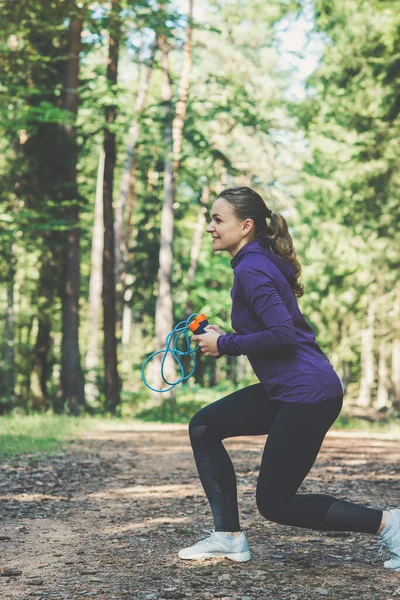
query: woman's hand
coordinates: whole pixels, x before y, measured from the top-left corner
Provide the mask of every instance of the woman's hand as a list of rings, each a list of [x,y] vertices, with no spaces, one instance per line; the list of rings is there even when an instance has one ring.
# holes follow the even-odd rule
[[[215,325],[207,325],[205,328],[206,331],[210,329],[215,331],[219,333],[220,335],[224,335],[225,333],[219,326]]]
[[[218,326],[214,325],[209,325],[205,327],[206,333],[203,334],[193,335],[191,339],[198,344],[202,353],[206,356],[211,356],[217,358],[221,356],[218,351],[217,343],[217,339],[224,333]]]

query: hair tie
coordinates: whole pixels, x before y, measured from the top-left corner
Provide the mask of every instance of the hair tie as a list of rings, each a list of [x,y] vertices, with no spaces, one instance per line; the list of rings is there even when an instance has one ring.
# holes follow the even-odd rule
[[[267,218],[271,218],[272,214],[273,211],[269,209],[266,210],[268,211],[266,217]]]

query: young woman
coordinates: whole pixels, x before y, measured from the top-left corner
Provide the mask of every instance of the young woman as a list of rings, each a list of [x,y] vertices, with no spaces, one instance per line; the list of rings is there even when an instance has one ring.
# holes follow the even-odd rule
[[[221,440],[229,437],[268,434],[258,479],[256,496],[258,509],[265,518],[277,523],[319,530],[364,532],[378,535],[393,555],[384,567],[400,571],[400,509],[385,511],[370,508],[321,494],[296,494],[297,490],[314,463],[326,433],[341,411],[343,395],[341,383],[331,364],[317,343],[313,332],[300,312],[296,297],[303,295],[303,287],[299,280],[301,270],[285,220],[280,214],[272,212],[257,193],[246,187],[236,187],[223,190],[212,207],[212,219],[206,231],[211,234],[214,251],[228,251],[232,257],[231,265],[234,271],[234,284],[232,290],[232,324],[235,334],[226,334],[217,326],[209,325],[205,334],[192,337],[205,355],[217,358],[224,354],[231,356],[246,355],[260,383],[241,389],[203,408],[190,420],[189,433],[199,475],[213,513],[215,531],[207,538],[179,552],[181,559],[194,559],[221,556],[237,561],[248,561],[251,556],[245,533],[240,529],[235,471]]]

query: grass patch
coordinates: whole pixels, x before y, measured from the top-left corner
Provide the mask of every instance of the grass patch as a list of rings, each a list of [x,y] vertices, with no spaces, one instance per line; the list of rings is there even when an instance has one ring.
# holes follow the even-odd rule
[[[55,453],[61,449],[70,439],[76,439],[88,424],[88,420],[94,426],[95,420],[86,417],[80,418],[61,415],[44,414],[20,415],[11,414],[0,418],[0,457],[4,458],[24,454],[38,453],[47,455]]]
[[[385,433],[396,436],[400,439],[400,421],[398,417],[377,419],[373,419],[366,417],[353,416],[350,414],[340,414],[333,427],[336,430],[348,430],[367,431],[379,433]]]
[[[146,422],[173,423],[187,424],[195,413],[205,406],[235,391],[238,387],[234,387],[231,382],[224,382],[212,388],[206,388],[197,384],[180,386],[176,391],[176,400],[172,402],[164,398],[163,394],[159,394],[159,401],[156,405],[152,405],[150,397],[144,397],[136,405],[136,410],[132,415],[135,419]],[[127,416],[126,412],[122,409],[122,415]]]
[[[205,405],[205,403],[200,401],[193,401],[180,402],[175,405],[164,402],[160,405],[145,409],[138,413],[135,417],[139,420],[147,422],[170,423],[179,423],[183,424],[188,423],[193,415]]]

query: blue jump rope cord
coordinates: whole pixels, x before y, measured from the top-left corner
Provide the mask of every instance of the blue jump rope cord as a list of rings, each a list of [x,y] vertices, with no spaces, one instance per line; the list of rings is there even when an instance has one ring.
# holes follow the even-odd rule
[[[169,334],[166,339],[166,348],[152,353],[145,361],[142,366],[142,381],[150,390],[161,393],[168,392],[176,386],[191,377],[195,371],[196,363],[195,353],[199,349],[199,345],[194,349],[190,349],[189,324],[198,314],[194,312],[187,320],[179,322]],[[164,355],[161,364],[161,376],[163,380],[169,387],[163,390],[155,389],[147,383],[145,376],[145,368],[148,362],[155,356],[162,353]],[[164,365],[169,352],[180,368],[181,373],[181,377],[174,382],[171,382],[166,379],[164,375]],[[184,368],[179,358],[181,356],[187,356],[191,354],[193,361],[193,367],[191,371],[188,375],[184,375]],[[179,351],[176,346],[179,339],[184,334],[185,338],[187,350],[183,351]],[[173,342],[173,347],[171,348],[172,340]]]

